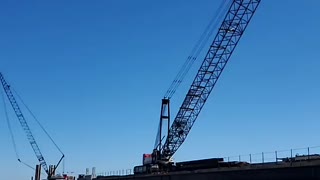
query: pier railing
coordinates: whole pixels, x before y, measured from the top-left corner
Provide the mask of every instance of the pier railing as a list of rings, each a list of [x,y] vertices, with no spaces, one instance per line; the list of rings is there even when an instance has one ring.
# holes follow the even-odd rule
[[[122,176],[129,175],[133,174],[133,169],[119,169],[121,170],[117,170],[104,172],[97,173],[97,176]]]
[[[312,146],[314,147],[296,148],[294,149],[280,150],[263,152],[250,154],[243,154],[225,157],[224,158],[224,162],[232,162],[236,161],[245,162],[252,164],[265,163],[269,163],[280,162],[288,160],[289,161],[297,157],[302,157],[306,159],[312,158],[316,155],[320,155],[320,146]],[[119,169],[121,170],[116,170],[99,173],[96,175],[105,176],[120,176],[129,175],[133,174],[133,169]]]
[[[306,159],[311,158],[315,155],[319,155],[320,153],[320,146],[315,146],[313,147],[300,148],[285,150],[281,150],[257,153],[249,154],[244,154],[232,156],[224,157],[224,161],[227,162],[238,161],[250,163],[262,163],[277,162],[282,161],[286,159],[290,160],[290,159],[301,156],[305,157]]]

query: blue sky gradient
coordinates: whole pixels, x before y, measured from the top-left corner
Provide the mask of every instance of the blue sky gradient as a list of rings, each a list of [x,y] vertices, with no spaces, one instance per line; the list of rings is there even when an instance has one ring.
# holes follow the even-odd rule
[[[46,128],[62,149],[66,156],[65,171],[83,174],[86,167],[97,167],[97,172],[131,168],[142,163],[142,153],[151,153],[157,131],[161,103],[161,99],[181,66],[215,12],[221,1],[197,0],[181,1],[114,0],[96,1],[35,1],[31,2],[10,0],[2,0],[0,7],[0,70]],[[320,25],[318,9],[320,2],[316,0],[303,1],[299,0],[263,0],[250,24],[189,135],[187,139],[175,155],[175,160],[179,161],[203,158],[220,157],[319,145],[319,117],[320,63],[319,59]],[[34,172],[17,161],[15,155],[1,102],[0,121],[1,162],[0,169],[3,179],[21,180],[33,176]],[[38,162],[11,109],[9,111],[15,133],[19,154],[24,161],[33,165]],[[49,164],[55,163],[59,159],[59,154],[31,119],[29,123],[42,151]],[[203,53],[192,68],[185,81],[171,101],[172,115],[175,116],[203,58]],[[30,118],[27,112],[25,117]]]

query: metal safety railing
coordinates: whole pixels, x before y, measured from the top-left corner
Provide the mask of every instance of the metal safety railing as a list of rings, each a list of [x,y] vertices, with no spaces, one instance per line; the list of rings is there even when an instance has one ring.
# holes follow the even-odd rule
[[[313,147],[299,148],[284,150],[278,150],[270,152],[265,152],[250,154],[245,154],[232,156],[224,157],[224,161],[227,162],[238,161],[250,163],[266,163],[284,161],[282,160],[288,159],[288,160],[296,157],[300,157],[302,156],[306,158],[307,159],[314,157],[314,155],[320,155],[320,146],[315,146]]]
[[[97,176],[122,176],[129,175],[133,174],[133,170],[131,169],[119,169],[121,170],[116,170],[103,172],[97,173]]]

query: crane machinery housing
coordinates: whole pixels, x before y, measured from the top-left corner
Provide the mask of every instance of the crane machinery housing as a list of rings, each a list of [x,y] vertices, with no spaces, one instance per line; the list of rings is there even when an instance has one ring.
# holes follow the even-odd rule
[[[54,176],[56,168],[58,167],[64,157],[64,155],[61,151],[53,141],[50,136],[49,136],[51,140],[55,145],[61,153],[62,155],[60,159],[56,165],[51,165],[48,167],[47,163],[44,158],[36,141],[22,112],[11,90],[10,86],[4,78],[4,77],[1,72],[0,75],[0,80],[2,84],[4,91],[5,92],[10,103],[15,113],[15,114],[19,121],[22,128],[25,132],[28,140],[39,162],[41,166],[36,167],[36,177],[37,175],[40,179],[40,172],[41,167],[43,168],[47,175],[47,179],[50,180],[56,179]]]
[[[207,100],[211,92],[219,78],[234,50],[245,31],[261,0],[231,0],[230,5],[219,28],[195,77],[175,118],[170,127],[170,99],[175,90],[175,89],[169,91],[162,100],[159,130],[155,146],[151,154],[143,154],[143,165],[134,167],[134,174],[149,173],[163,171],[171,171],[176,170],[183,166],[178,162],[175,167],[171,159],[176,152],[186,139],[188,134],[190,131]],[[220,164],[218,163],[224,160],[220,158],[214,158],[206,161],[192,162],[185,162],[184,166],[194,167],[199,166],[206,166],[206,164]],[[167,121],[167,131],[166,140],[162,144],[162,127],[165,121]],[[181,80],[176,80],[172,83],[176,83],[174,87],[178,86]]]

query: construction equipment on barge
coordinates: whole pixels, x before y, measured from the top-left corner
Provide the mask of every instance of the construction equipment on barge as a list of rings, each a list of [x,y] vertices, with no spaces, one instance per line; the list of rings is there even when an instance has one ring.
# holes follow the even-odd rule
[[[180,146],[182,145],[195,122],[226,65],[239,41],[244,33],[261,0],[232,0],[232,1],[229,7],[214,39],[193,81],[179,110],[170,127],[170,99],[183,79],[196,57],[190,56],[185,64],[184,68],[178,74],[162,100],[160,118],[159,132],[156,138],[155,146],[151,154],[143,154],[143,165],[134,167],[134,173],[137,174],[170,171],[177,168],[173,166],[172,158]],[[166,139],[163,144],[163,133],[162,131],[166,120],[167,126],[167,132]]]

